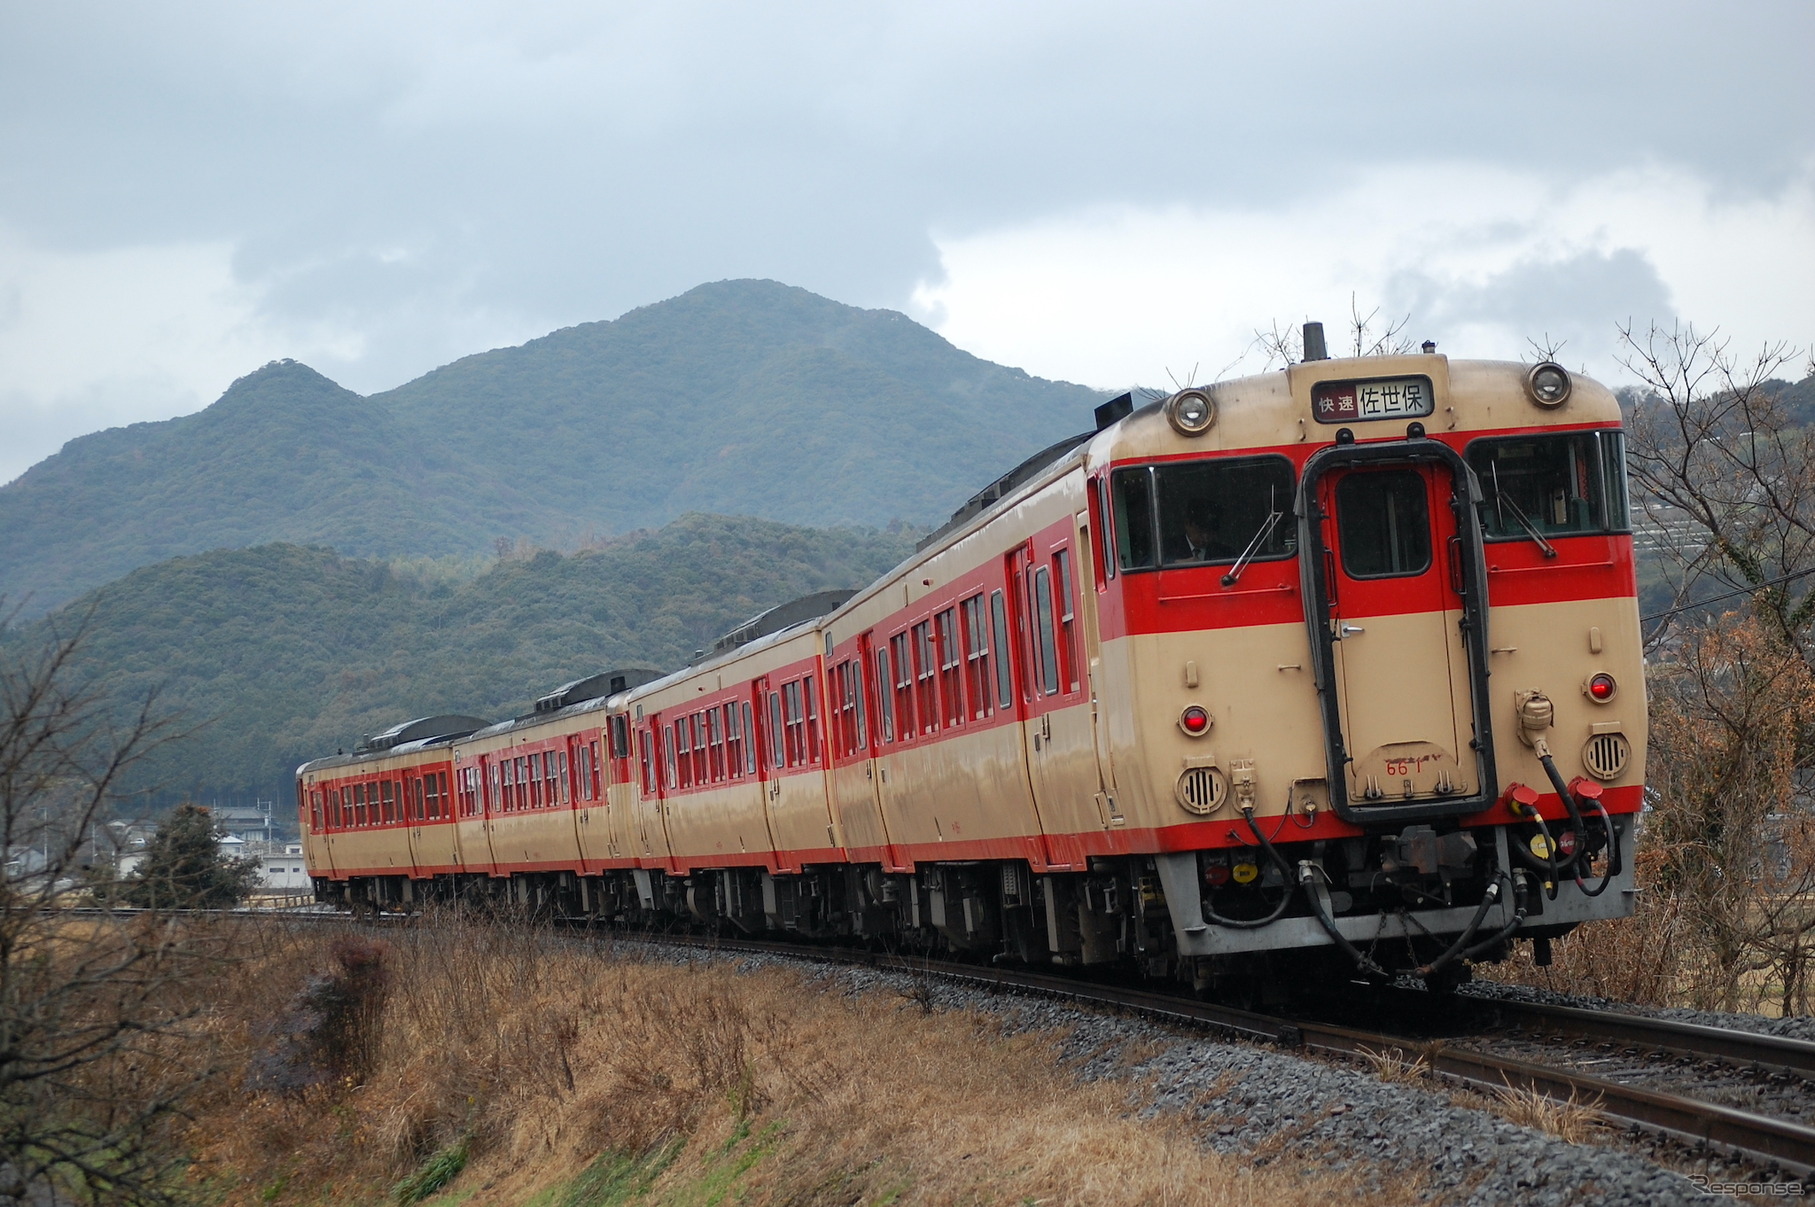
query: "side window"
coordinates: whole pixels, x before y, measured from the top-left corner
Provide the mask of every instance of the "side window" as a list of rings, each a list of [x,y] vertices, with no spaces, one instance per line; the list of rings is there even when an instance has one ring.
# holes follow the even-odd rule
[[[1037,639],[1037,681],[1042,692],[1048,695],[1059,692],[1059,671],[1055,646],[1054,619],[1050,576],[1046,567],[1038,567],[1032,577]]]
[[[1079,655],[1077,646],[1076,595],[1069,549],[1060,549],[1054,555],[1054,566],[1059,594],[1057,605],[1061,654],[1061,666],[1064,672],[1062,686],[1069,692],[1079,688]]]
[[[853,753],[862,752],[867,753],[870,743],[870,737],[866,715],[866,693],[861,659],[857,659],[848,664],[855,711],[855,728]]]
[[[789,766],[798,766],[803,760],[804,716],[802,706],[800,681],[796,680],[783,684],[785,763]]]
[[[710,751],[710,773],[713,782],[721,782],[726,778],[725,761],[724,736],[720,727],[721,711],[716,707],[706,711],[704,715],[705,727],[708,732]]]
[[[508,807],[502,794],[500,778],[500,767],[494,762],[490,767],[489,785],[490,797],[490,806],[493,812],[500,811]]]
[[[897,716],[897,733],[900,740],[907,740],[916,733],[913,691],[914,675],[909,633],[901,633],[892,638],[891,644],[894,679],[893,689]]]
[[[940,691],[944,704],[944,722],[947,727],[961,724],[965,718],[963,681],[964,664],[963,649],[959,633],[956,609],[948,608],[937,615],[937,631],[940,674]]]
[[[726,758],[728,775],[733,779],[741,777],[744,771],[743,746],[743,732],[739,722],[738,706],[735,701],[723,705],[723,717],[727,735],[726,742]]]
[[[802,681],[802,690],[805,697],[805,740],[803,762],[814,765],[820,764],[822,760],[817,699],[814,676],[809,674]]]
[[[392,823],[398,820],[398,806],[395,781],[388,779],[382,781],[380,788],[382,803],[382,809],[381,816],[384,823]]]
[[[877,693],[877,706],[880,719],[881,738],[884,743],[892,743],[895,739],[895,732],[892,699],[892,684],[889,667],[889,652],[887,647],[876,649],[874,663],[874,677]]]
[[[1093,523],[1100,552],[1100,571],[1105,581],[1114,579],[1117,568],[1117,560],[1114,553],[1115,545],[1107,518],[1110,514],[1108,477],[1098,477],[1090,496]]]
[[[622,713],[611,718],[611,751],[612,757],[621,759],[629,756],[628,717]]]
[[[645,728],[638,732],[642,794],[651,796],[655,791],[654,763],[651,748],[651,734],[649,729]]]
[[[755,733],[752,724],[752,707],[747,701],[741,704],[742,727],[745,736],[744,745],[744,765],[746,774],[752,775],[756,773]]]
[[[916,711],[919,721],[918,732],[924,734],[936,732],[938,727],[938,709],[935,654],[932,635],[932,622],[928,620],[914,625],[912,631],[916,678]]]
[[[1116,470],[1112,476],[1112,491],[1114,507],[1114,545],[1119,554],[1119,566],[1124,570],[1149,568],[1156,564],[1153,534],[1154,528],[1152,479],[1147,467]]]
[[[596,743],[581,746],[578,752],[580,797],[584,800],[594,800],[593,781],[593,753],[596,748]]]
[[[979,594],[963,601],[961,608],[964,632],[967,688],[972,717],[979,720],[990,715],[994,689],[990,668],[990,638],[983,594]]]
[[[1010,641],[1004,592],[996,589],[990,595],[991,622],[995,649],[997,653],[995,673],[999,707],[1006,709],[1013,705],[1013,680],[1012,657],[1013,647]]]
[[[780,693],[771,690],[769,694],[769,719],[771,754],[771,761],[774,767],[779,768],[785,766],[785,750],[783,736]]]
[[[671,724],[664,727],[665,747],[664,756],[665,772],[668,789],[673,790],[679,786],[675,745],[677,726]]]
[[[693,783],[698,784],[710,783],[710,769],[706,718],[704,713],[695,713],[689,719],[689,724],[693,747]]]

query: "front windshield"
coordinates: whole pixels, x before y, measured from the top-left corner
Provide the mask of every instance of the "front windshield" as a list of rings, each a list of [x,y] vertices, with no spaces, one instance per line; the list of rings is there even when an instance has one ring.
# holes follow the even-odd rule
[[[1230,565],[1247,555],[1251,561],[1293,556],[1296,545],[1296,526],[1290,522],[1293,497],[1293,468],[1283,457],[1264,457],[1208,459],[1115,470],[1112,481],[1119,566],[1124,570],[1209,564]]]
[[[1483,497],[1481,510],[1483,534],[1488,540],[1531,539],[1629,530],[1622,432],[1603,430],[1478,440],[1468,447],[1467,457],[1479,480]]]

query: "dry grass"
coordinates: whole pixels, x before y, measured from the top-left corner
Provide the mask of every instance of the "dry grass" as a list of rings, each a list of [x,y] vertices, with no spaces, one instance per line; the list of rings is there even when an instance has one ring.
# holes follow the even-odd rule
[[[1407,1084],[1428,1080],[1432,1075],[1432,1066],[1426,1055],[1411,1057],[1402,1049],[1381,1050],[1377,1051],[1363,1047],[1358,1051],[1376,1078],[1390,1083]]]
[[[224,1204],[382,1202],[412,1173],[452,1177],[440,1203],[604,1203],[642,1181],[652,1202],[834,1203],[1242,1204],[1263,1197],[1280,1207],[1340,1200],[1365,1202],[1360,1171],[1332,1176],[1254,1167],[1207,1151],[1184,1118],[1135,1119],[1129,1082],[1078,1083],[1060,1065],[1055,1034],[1004,1035],[999,1019],[931,1010],[895,995],[847,996],[839,979],[811,979],[793,970],[641,962],[638,952],[531,931],[450,920],[392,935],[393,983],[375,1068],[362,1085],[316,1086],[291,1095],[248,1092],[241,1082],[222,1078],[191,1130],[197,1176]],[[305,978],[323,965],[328,936],[265,926],[245,973],[220,988],[213,1041],[245,1067],[268,1040],[251,1020],[275,1017]]]
[[[1603,1127],[1602,1099],[1598,1096],[1587,1102],[1579,1101],[1573,1093],[1568,1100],[1558,1100],[1546,1096],[1533,1089],[1520,1089],[1504,1086],[1494,1090],[1488,1106],[1516,1124],[1547,1132],[1569,1143],[1584,1144],[1593,1140]]]
[[[1655,891],[1642,891],[1633,917],[1588,924],[1553,943],[1553,964],[1538,968],[1522,955],[1498,965],[1478,965],[1477,975],[1505,983],[1529,985],[1566,993],[1593,995],[1617,1001],[1659,1006],[1688,1005],[1689,985],[1696,980],[1694,946],[1680,902]],[[1637,856],[1640,884],[1654,882],[1662,853],[1641,848]]]

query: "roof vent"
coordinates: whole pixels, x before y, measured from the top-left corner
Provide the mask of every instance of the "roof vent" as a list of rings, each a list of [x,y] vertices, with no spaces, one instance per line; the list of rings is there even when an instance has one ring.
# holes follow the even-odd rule
[[[440,715],[405,722],[381,733],[365,738],[355,746],[355,751],[388,750],[407,743],[438,739],[450,739],[464,737],[492,723],[481,718],[462,715]]]
[[[660,672],[647,668],[623,668],[600,673],[565,684],[535,701],[535,712],[540,713],[551,712],[576,704],[620,693],[660,677]]]

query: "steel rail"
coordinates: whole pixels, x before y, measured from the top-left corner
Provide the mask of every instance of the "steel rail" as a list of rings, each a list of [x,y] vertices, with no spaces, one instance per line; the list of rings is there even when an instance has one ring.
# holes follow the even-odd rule
[[[1619,1012],[1527,1002],[1476,999],[1501,1020],[1529,1030],[1613,1043],[1623,1049],[1713,1060],[1806,1079],[1815,1079],[1815,1042]]]

